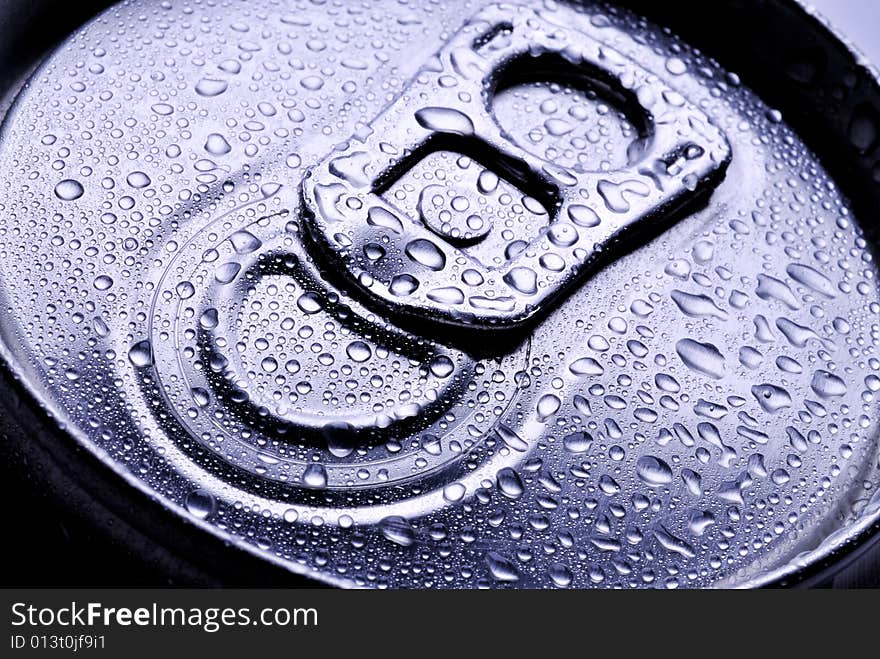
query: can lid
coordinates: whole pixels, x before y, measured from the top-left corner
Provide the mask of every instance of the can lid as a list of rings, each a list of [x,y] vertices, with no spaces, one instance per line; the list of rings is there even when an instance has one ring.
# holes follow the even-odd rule
[[[125,2],[80,29],[42,65],[7,116],[0,139],[0,205],[8,220],[0,229],[0,295],[9,311],[0,321],[1,351],[23,382],[68,433],[143,490],[211,532],[235,536],[249,551],[331,583],[368,586],[695,586],[752,584],[797,564],[798,555],[850,532],[876,503],[880,306],[875,265],[848,202],[799,136],[738,79],[689,45],[626,11],[588,4],[456,2],[421,6],[318,5],[289,15],[263,0],[227,7]]]

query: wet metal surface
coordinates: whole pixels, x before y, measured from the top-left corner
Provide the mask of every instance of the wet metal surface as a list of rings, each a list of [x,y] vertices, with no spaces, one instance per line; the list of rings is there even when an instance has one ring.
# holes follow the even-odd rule
[[[7,311],[0,320],[4,358],[70,434],[166,507],[270,560],[327,582],[370,587],[695,587],[759,582],[877,509],[880,309],[875,265],[847,200],[781,115],[716,64],[655,26],[606,5],[448,3],[274,3],[122,2],[76,33],[41,67],[6,118],[0,143],[0,293]],[[868,138],[857,121],[853,144]]]

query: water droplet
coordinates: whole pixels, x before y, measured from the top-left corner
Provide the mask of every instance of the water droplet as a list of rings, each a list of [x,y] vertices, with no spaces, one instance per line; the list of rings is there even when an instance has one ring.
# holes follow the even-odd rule
[[[448,378],[454,371],[455,366],[452,360],[448,357],[444,355],[440,355],[433,358],[429,364],[429,370],[434,377],[443,378]]]
[[[84,188],[78,181],[71,179],[66,179],[59,182],[55,187],[54,191],[56,196],[63,201],[73,201],[83,196],[84,192]]]
[[[446,258],[443,252],[432,241],[425,239],[418,239],[410,242],[406,245],[405,252],[413,261],[435,271],[441,271],[445,266],[446,262]]]
[[[410,295],[419,287],[419,281],[409,274],[401,274],[393,277],[389,285],[389,290],[391,294],[400,297],[405,297]]]
[[[216,500],[212,494],[202,489],[198,489],[187,494],[184,504],[187,510],[194,516],[200,519],[204,519],[212,515],[216,510]]]
[[[727,313],[718,307],[712,299],[702,294],[691,294],[676,289],[671,292],[671,297],[682,312],[691,317],[715,317],[723,320],[728,318]]]
[[[752,385],[751,392],[764,411],[772,414],[780,410],[791,406],[792,400],[788,392],[783,388],[770,384]]]
[[[207,137],[204,148],[207,152],[215,156],[221,156],[231,152],[232,148],[224,136],[218,133],[210,133]]]
[[[416,540],[416,535],[415,530],[410,522],[402,516],[390,516],[382,519],[379,523],[379,528],[383,536],[388,540],[396,544],[404,547],[408,547],[414,544]]]
[[[106,275],[100,275],[94,279],[93,285],[96,289],[100,291],[105,291],[109,289],[113,286],[113,279]]]
[[[812,290],[819,293],[828,298],[834,298],[836,294],[834,285],[827,277],[812,267],[803,264],[793,263],[786,268],[787,274],[794,280]]]
[[[666,549],[674,553],[679,554],[687,558],[692,558],[696,557],[696,553],[693,547],[688,543],[672,534],[661,525],[659,525],[653,532],[659,543]]]
[[[503,582],[515,582],[519,580],[519,575],[514,563],[500,554],[494,551],[489,551],[485,557],[485,561],[491,575],[496,581]]]
[[[813,391],[819,396],[824,399],[828,399],[845,395],[847,389],[844,380],[830,372],[823,370],[817,370],[814,374],[810,384]]]
[[[686,366],[697,372],[707,375],[718,380],[724,376],[724,358],[720,351],[711,343],[703,343],[690,339],[684,339],[676,342],[676,351]]]
[[[523,266],[519,266],[511,269],[504,275],[503,280],[515,290],[525,295],[533,295],[537,293],[537,274],[531,269]]]
[[[685,281],[691,275],[691,267],[687,260],[681,259],[676,259],[665,266],[664,271],[666,274],[680,280]]]
[[[563,439],[564,448],[569,452],[574,454],[583,453],[589,450],[593,442],[592,436],[585,432],[581,431],[566,435]]]
[[[776,325],[792,346],[803,348],[810,340],[819,339],[818,335],[808,327],[800,325],[786,318],[777,318]]]
[[[323,309],[323,305],[321,299],[316,293],[307,292],[300,295],[297,299],[297,306],[303,313],[308,315],[317,313]]]
[[[559,563],[553,563],[549,569],[548,573],[552,581],[559,587],[567,587],[572,583],[573,577],[573,573],[566,565]]]
[[[474,125],[470,118],[463,113],[455,109],[440,107],[426,107],[417,111],[415,115],[418,122],[421,126],[429,130],[466,136],[474,133]]]
[[[586,206],[577,204],[571,204],[568,209],[568,216],[576,225],[587,228],[591,228],[599,225],[601,220],[596,212],[592,209]]]
[[[146,173],[139,171],[133,171],[125,178],[128,185],[134,188],[139,189],[144,188],[150,185],[151,181],[150,177]]]
[[[228,87],[228,82],[224,80],[212,78],[202,78],[196,85],[195,90],[200,96],[207,97],[214,97],[219,95],[226,91]]]
[[[560,400],[555,394],[545,394],[538,400],[537,407],[537,413],[539,421],[544,421],[557,412],[562,404]]]
[[[671,483],[673,478],[673,474],[671,469],[667,463],[659,458],[649,455],[644,455],[637,460],[636,467],[636,474],[646,484],[653,487],[665,485]]]
[[[214,272],[215,279],[218,283],[225,284],[231,283],[237,276],[241,269],[241,264],[234,262],[227,262],[217,267]]]
[[[573,374],[581,377],[592,376],[598,376],[604,374],[604,367],[596,360],[592,358],[581,358],[576,360],[569,365],[569,369]]]
[[[327,472],[324,466],[320,464],[314,463],[307,466],[303,473],[302,478],[303,484],[307,487],[317,489],[325,488],[327,486],[328,478]]]
[[[449,502],[456,502],[461,500],[464,496],[466,492],[466,489],[464,485],[460,483],[453,483],[444,487],[443,494],[444,499]]]
[[[364,362],[370,359],[372,355],[372,351],[369,345],[363,341],[357,340],[350,343],[346,348],[346,352],[350,359],[358,363]]]
[[[153,354],[151,344],[149,340],[143,340],[132,345],[129,350],[128,355],[129,361],[137,368],[144,368],[152,365],[153,361]]]
[[[232,234],[229,239],[236,253],[243,255],[254,252],[262,246],[261,240],[246,230],[241,230]]]
[[[217,327],[219,323],[219,314],[217,308],[207,308],[201,315],[199,319],[199,325],[204,329],[210,330]]]
[[[524,491],[524,486],[518,474],[512,468],[501,468],[497,474],[497,479],[499,490],[507,497],[515,500],[520,498]]]

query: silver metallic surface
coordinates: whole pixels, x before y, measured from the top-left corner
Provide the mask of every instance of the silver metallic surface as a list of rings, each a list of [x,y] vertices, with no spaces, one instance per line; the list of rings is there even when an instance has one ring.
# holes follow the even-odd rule
[[[305,177],[304,196],[314,239],[339,261],[359,287],[381,299],[392,314],[405,313],[466,328],[486,329],[520,324],[579,281],[578,276],[595,257],[640,221],[659,222],[663,213],[674,209],[726,166],[731,154],[727,143],[705,116],[676,92],[607,46],[521,7],[492,6],[471,19],[430,62],[407,90],[340,153],[334,152]],[[563,80],[599,80],[638,116],[632,123],[644,124],[639,137],[627,149],[628,166],[616,171],[591,171],[591,162],[566,169],[517,145],[492,113],[492,101],[504,78],[539,81],[542,71]],[[420,192],[419,221],[409,218],[379,192],[400,179],[403,160],[424,162],[425,156],[438,151],[454,152],[457,147],[467,156],[476,151],[492,165],[467,189],[451,180],[447,186],[428,185]],[[537,235],[508,229],[516,246],[501,253],[472,255],[462,247],[482,244],[491,232],[504,232],[482,216],[484,206],[495,194],[504,175],[518,179],[520,189],[533,193],[522,198],[523,209],[545,219]],[[546,128],[552,133],[566,133],[571,126],[562,119]]]
[[[877,516],[880,309],[875,266],[846,200],[796,135],[733,75],[654,26],[607,6],[468,3],[284,3],[120,3],[75,34],[39,69],[8,115],[0,139],[0,290],[6,311],[0,322],[4,358],[67,432],[138,486],[200,525],[286,567],[339,585],[404,587],[560,587],[753,585],[812,560]],[[485,84],[480,41],[457,61],[448,45],[482,30],[481,10],[529,28],[521,43],[518,30],[496,52],[564,52],[571,70],[538,67],[495,87]],[[480,297],[513,297],[515,323],[539,309],[532,325],[506,336],[462,336],[479,323],[507,322],[505,315],[461,316],[431,288],[451,289],[452,268],[431,268],[440,252],[449,265],[463,254],[481,265]],[[566,251],[559,280],[548,274],[536,305],[497,273],[522,258],[542,274],[553,236],[590,245]],[[459,140],[407,159],[430,131],[447,132],[468,125],[497,158],[458,152]],[[623,171],[650,181],[648,196],[625,194],[617,213],[598,186]],[[364,283],[363,273],[384,284],[402,275],[427,279],[415,301],[400,302]],[[357,198],[385,204],[412,235],[405,241],[370,224]],[[637,166],[698,145],[669,179]],[[601,218],[595,227],[566,223],[577,196]],[[693,190],[704,194],[660,224],[655,211]],[[318,185],[345,185],[351,205],[322,204]],[[602,245],[605,268],[575,279],[572,272]],[[653,227],[625,244],[607,241],[635,222]],[[370,169],[351,156],[379,151],[388,159]],[[340,260],[329,242],[345,231],[351,248]],[[472,223],[459,198],[484,210]],[[615,70],[610,83],[596,84],[596,70]],[[389,181],[380,176],[391,163],[405,163]],[[410,246],[429,237],[435,249]]]

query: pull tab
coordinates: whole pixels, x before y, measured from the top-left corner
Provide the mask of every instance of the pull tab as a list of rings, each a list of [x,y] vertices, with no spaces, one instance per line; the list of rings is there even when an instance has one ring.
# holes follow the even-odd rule
[[[642,222],[667,216],[697,194],[708,190],[720,181],[732,154],[727,140],[700,110],[629,59],[580,32],[550,24],[530,9],[507,5],[490,7],[457,33],[369,128],[315,166],[302,183],[307,227],[314,242],[359,288],[393,314],[412,315],[424,321],[462,328],[510,328],[526,322],[554,299],[571,292],[600,252]],[[642,137],[628,149],[629,165],[612,172],[572,171],[524,151],[507,136],[489,109],[499,81],[506,72],[539,69],[557,72],[562,79],[590,80],[623,102],[642,124]],[[519,189],[527,200],[525,212],[546,216],[544,224],[533,236],[521,236],[520,247],[500,264],[486,264],[466,251],[467,246],[486,240],[493,228],[476,215],[443,213],[443,199],[430,184],[422,192],[418,218],[399,210],[385,192],[419,161],[440,151],[465,155],[488,169],[477,185],[490,186],[500,181]]]

